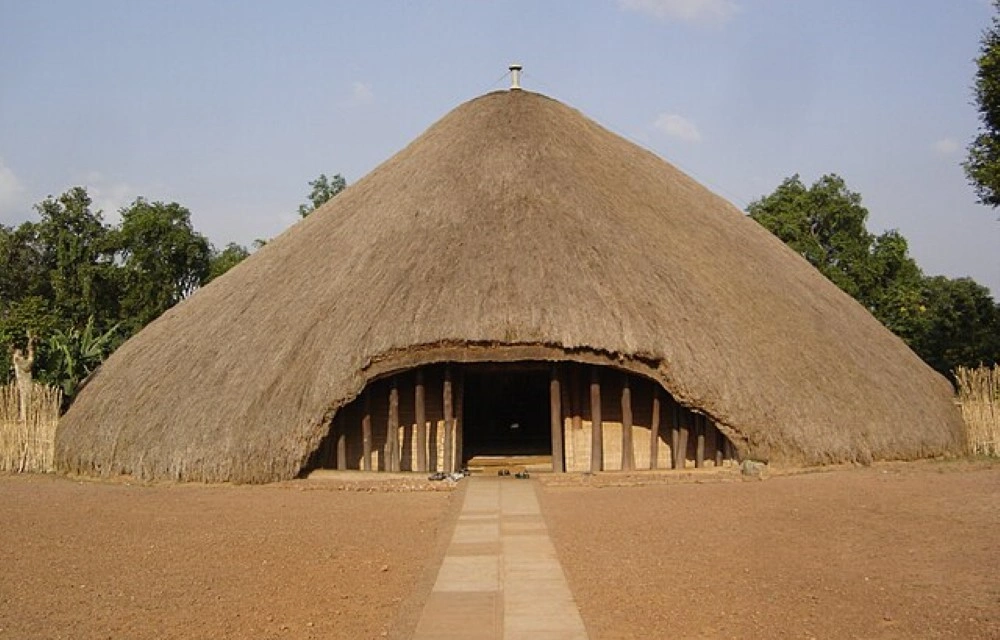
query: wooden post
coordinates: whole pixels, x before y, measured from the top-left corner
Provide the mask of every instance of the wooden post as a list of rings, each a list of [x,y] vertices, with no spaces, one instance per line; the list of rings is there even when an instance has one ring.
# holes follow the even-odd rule
[[[443,385],[443,411],[444,417],[443,468],[444,473],[453,473],[453,431],[452,433],[454,412],[453,401],[452,376],[450,367],[446,367]]]
[[[464,371],[459,367],[456,384],[455,397],[455,401],[454,440],[455,460],[454,464],[455,470],[462,470],[464,461],[463,449],[464,431]]]
[[[560,387],[561,409],[563,419],[561,433],[562,437],[563,451],[562,459],[564,472],[570,469],[571,462],[574,463],[573,454],[572,409],[571,389],[569,369],[575,367],[574,363],[560,364]]]
[[[574,431],[578,431],[582,429],[582,404],[580,394],[580,365],[574,364],[571,367],[570,394],[571,420],[571,426]]]
[[[678,451],[677,468],[682,469],[686,468],[686,459],[687,451],[691,430],[691,423],[693,415],[689,410],[682,406],[678,405],[677,409],[679,433],[678,440]]]
[[[417,466],[417,471],[423,473],[427,472],[427,433],[424,376],[423,371],[418,369],[415,375],[414,402],[415,422],[416,430],[415,430]]]
[[[671,429],[671,468],[676,469],[680,468],[679,461],[681,459],[680,452],[680,407],[671,395],[668,399],[668,416]]]
[[[342,407],[334,416],[336,446],[336,469],[342,471],[347,469],[346,427],[345,411]]]
[[[621,399],[622,419],[622,432],[621,445],[622,449],[621,462],[621,468],[624,472],[633,470],[635,466],[632,428],[633,424],[633,416],[631,396],[630,380],[627,372],[623,378],[623,383]]]
[[[590,393],[590,402],[592,429],[591,458],[590,472],[595,473],[603,471],[603,434],[601,410],[601,387],[598,367],[594,366],[591,370]]]
[[[387,426],[386,448],[386,456],[385,469],[391,472],[400,472],[400,451],[398,438],[399,422],[399,394],[397,381],[395,377],[391,381],[389,396],[389,402]]]
[[[650,454],[650,470],[658,470],[659,431],[660,427],[660,396],[658,386],[654,382],[653,389],[651,427]]]
[[[362,463],[362,467],[364,471],[372,471],[372,433],[371,410],[371,393],[370,389],[366,387],[363,401],[364,407],[362,421],[362,446],[363,450]]]
[[[732,443],[729,438],[720,432],[723,440],[723,454],[724,462],[727,460],[731,460],[735,459],[734,448]]]
[[[562,394],[560,380],[560,370],[557,365],[553,365],[550,374],[550,419],[551,441],[552,469],[553,473],[561,473],[565,472],[564,461]]]
[[[710,427],[714,436],[713,441],[714,441],[715,459],[715,467],[720,467],[723,465],[724,455],[724,437],[714,421],[709,421]]]
[[[706,428],[706,417],[699,413],[694,415],[696,438],[696,451],[695,464],[696,468],[704,468]]]

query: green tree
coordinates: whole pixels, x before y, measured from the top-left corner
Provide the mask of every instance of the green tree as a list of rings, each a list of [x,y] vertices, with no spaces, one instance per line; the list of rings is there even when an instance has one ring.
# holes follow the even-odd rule
[[[981,203],[993,207],[1000,205],[1000,16],[994,15],[990,26],[981,37],[974,88],[975,101],[979,111],[980,131],[968,148],[967,158],[963,166],[970,181]],[[1000,11],[1000,2],[994,0],[994,8]]]
[[[51,296],[48,276],[43,260],[43,253],[39,244],[37,224],[26,222],[16,228],[11,228],[0,225],[0,309],[7,303],[28,296]]]
[[[115,274],[114,253],[110,243],[110,228],[103,223],[101,213],[91,211],[91,200],[84,188],[74,187],[57,198],[48,197],[35,207],[41,219],[33,229],[37,246],[47,278],[52,304],[58,314],[72,325],[83,325],[91,315],[97,317],[99,322],[107,322],[109,308],[114,308],[118,293],[115,286]]]
[[[241,262],[251,254],[248,249],[236,243],[229,243],[223,250],[219,251],[213,247],[212,254],[210,259],[209,272],[204,284],[209,282],[222,275]]]
[[[911,346],[934,368],[942,372],[951,372],[958,366],[975,367],[981,365],[994,365],[1000,361],[1000,306],[995,303],[988,289],[969,278],[952,279],[942,276],[927,277],[923,282],[922,297],[927,309],[924,326],[915,337]]]
[[[115,234],[115,244],[120,265],[123,294],[121,302],[121,321],[129,334],[134,333],[191,293],[206,280],[209,274],[211,251],[208,240],[192,228],[189,210],[176,203],[149,202],[140,197],[121,211],[122,221]]]
[[[0,224],[0,382],[9,379],[11,350],[25,347],[29,334],[38,337],[35,361],[36,379],[63,387],[70,398],[79,384],[118,344],[213,277],[220,275],[247,256],[248,251],[235,243],[215,252],[204,236],[194,230],[188,210],[176,203],[149,202],[140,197],[122,211],[122,223],[115,228],[104,224],[100,212],[93,212],[86,188],[74,187],[58,197],[49,197],[34,207],[41,219],[12,228]]]
[[[11,379],[12,373],[11,355],[14,348],[26,349],[29,335],[42,336],[49,336],[60,326],[61,320],[51,307],[46,299],[39,296],[28,296],[14,300],[7,300],[0,302],[0,345],[4,345],[0,353],[0,383],[4,383]],[[38,345],[35,361],[35,370],[38,371],[46,368],[50,358],[44,342]]]
[[[308,196],[309,202],[299,206],[298,211],[299,215],[304,218],[344,190],[347,187],[345,178],[340,174],[336,174],[329,180],[325,174],[321,174],[317,179],[308,183],[312,190]]]
[[[85,189],[76,186],[58,197],[50,196],[34,207],[40,218],[39,222],[25,222],[15,229],[0,226],[0,378],[7,380],[10,374],[10,353],[15,348],[25,349],[28,334],[39,336],[34,368],[45,381],[44,371],[52,364],[52,354],[47,345],[47,337],[57,330],[83,324],[88,317],[99,317],[103,323],[113,321],[117,308],[116,267],[109,241],[110,229],[102,222],[100,212],[91,211],[91,201]]]
[[[842,179],[835,175],[824,176],[807,188],[797,175],[785,180],[773,193],[750,204],[747,210],[752,217],[804,257],[830,280],[861,303],[888,328],[898,335],[930,365],[947,375],[958,365],[972,366],[994,363],[1000,356],[1000,308],[993,301],[987,289],[967,278],[925,277],[909,254],[906,239],[894,229],[875,236],[867,230],[868,211],[862,206],[860,194],[850,191]]]
[[[904,301],[918,296],[922,273],[909,255],[906,240],[893,229],[877,236],[867,230],[868,211],[862,204],[860,194],[850,191],[841,177],[831,174],[822,177],[808,188],[797,175],[788,178],[771,194],[751,203],[747,210],[752,218],[769,230],[801,255],[836,285],[863,304],[886,324],[896,326],[902,322],[900,304]]]

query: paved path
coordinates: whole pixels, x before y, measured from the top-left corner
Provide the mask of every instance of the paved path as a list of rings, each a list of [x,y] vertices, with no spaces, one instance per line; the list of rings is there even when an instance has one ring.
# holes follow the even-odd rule
[[[588,637],[542,518],[532,482],[513,478],[472,477],[468,479],[469,484],[456,528],[415,634],[416,640],[517,640],[530,638],[540,640],[584,640]]]

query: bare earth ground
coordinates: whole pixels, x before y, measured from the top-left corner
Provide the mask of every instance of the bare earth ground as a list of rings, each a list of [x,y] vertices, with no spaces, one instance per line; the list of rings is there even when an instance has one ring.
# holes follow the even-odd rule
[[[593,486],[546,486],[539,492],[549,529],[592,640],[648,638],[1000,638],[1000,465],[960,462],[895,465],[768,478],[762,481],[724,481],[705,475],[709,483],[663,484],[614,488],[614,475],[580,481]]]
[[[384,636],[436,550],[440,526],[450,526],[446,513],[454,492],[387,492],[339,491],[324,483],[302,481],[270,486],[130,486],[124,483],[82,482],[45,476],[0,477],[0,638],[132,638],[378,638]]]
[[[543,512],[592,638],[1000,638],[1000,464],[922,463],[813,473],[742,482],[731,473],[671,475],[539,476]],[[463,492],[423,492],[420,478],[374,482],[354,474],[339,481],[300,481],[264,487],[133,485],[37,476],[0,478],[0,638],[405,638],[412,631],[453,527]]]

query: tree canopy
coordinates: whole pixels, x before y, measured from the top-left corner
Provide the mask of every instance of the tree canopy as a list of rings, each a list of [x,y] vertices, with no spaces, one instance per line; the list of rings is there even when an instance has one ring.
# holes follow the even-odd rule
[[[113,234],[122,285],[120,320],[135,332],[191,293],[207,280],[210,272],[211,248],[207,239],[192,228],[189,210],[175,203],[148,202],[140,197],[121,211],[122,222]]]
[[[250,251],[245,247],[236,243],[230,242],[223,250],[213,250],[209,263],[208,276],[205,283],[209,282],[222,275],[241,262],[250,255]]]
[[[304,218],[344,190],[347,185],[345,178],[340,174],[336,174],[329,178],[324,174],[320,174],[317,179],[308,183],[311,188],[307,203],[299,206],[298,211],[299,215]]]
[[[862,204],[861,195],[849,190],[843,179],[830,173],[807,187],[797,174],[784,180],[774,192],[751,203],[747,209],[749,215],[801,255],[835,284],[862,304],[888,328],[898,335],[929,364],[947,375],[958,365],[973,366],[996,363],[1000,358],[1000,307],[993,300],[988,289],[967,278],[926,277],[909,254],[906,239],[894,229],[875,235],[867,230],[868,211]]]
[[[1000,15],[994,15],[990,26],[981,37],[974,87],[974,98],[979,111],[980,127],[979,132],[968,148],[968,155],[963,167],[981,203],[993,207],[1000,205]],[[994,8],[1000,13],[1000,0],[994,0]]]
[[[57,197],[49,196],[34,207],[39,219],[13,227],[0,225],[0,383],[10,378],[12,350],[26,347],[29,334],[38,338],[35,362],[36,379],[62,387],[69,400],[84,380],[118,345],[200,287],[221,276],[250,255],[250,249],[233,242],[218,250],[193,227],[189,210],[178,203],[151,202],[141,196],[119,211],[121,222],[116,225],[106,224],[84,187],[74,187]],[[322,174],[310,185],[309,203],[298,208],[303,218],[346,187],[346,181],[339,173],[330,178]],[[261,248],[267,241],[254,240],[253,249]]]
[[[100,211],[94,211],[86,188],[74,187],[57,197],[48,197],[34,207],[39,220],[25,222],[15,228],[0,225],[0,347],[0,382],[10,375],[10,351],[27,346],[28,334],[39,337],[35,368],[39,381],[62,386],[70,399],[79,383],[119,344],[203,284],[223,267],[210,268],[217,253],[205,237],[192,228],[189,210],[176,203],[150,202],[141,197],[120,211],[121,223],[113,226],[104,222]],[[228,249],[227,259],[236,251]]]

